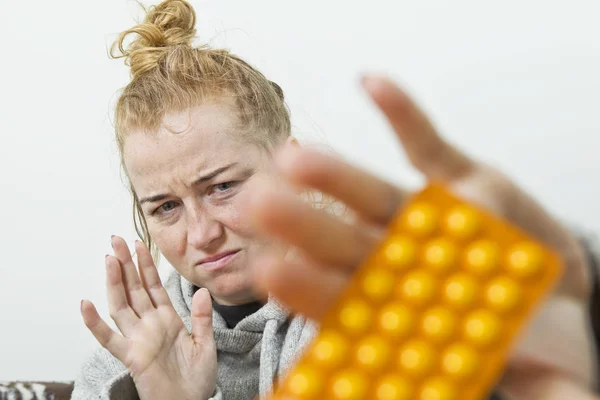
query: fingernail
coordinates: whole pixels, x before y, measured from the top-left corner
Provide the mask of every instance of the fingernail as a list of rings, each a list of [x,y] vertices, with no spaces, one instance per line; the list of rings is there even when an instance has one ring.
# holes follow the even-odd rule
[[[363,73],[362,75],[361,73],[360,82],[361,86],[365,86],[366,83],[369,78],[369,75],[367,73]]]
[[[387,77],[381,74],[373,73],[366,73],[362,75],[361,80],[361,84],[366,90],[372,89],[376,87],[382,83],[383,81],[387,80]]]
[[[84,300],[81,300],[80,305],[80,311],[82,311],[83,305]]]
[[[114,249],[113,240],[115,236],[116,235],[111,235],[110,243],[112,248]]]
[[[367,86],[372,79],[373,79],[373,75],[370,73],[363,73],[361,76],[360,82],[362,86]]]

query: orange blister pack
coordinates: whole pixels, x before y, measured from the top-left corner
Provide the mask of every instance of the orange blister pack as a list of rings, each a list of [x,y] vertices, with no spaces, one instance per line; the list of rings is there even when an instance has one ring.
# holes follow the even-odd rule
[[[555,253],[514,226],[452,195],[443,186],[429,185],[401,207],[389,227],[387,236],[359,268],[344,292],[320,323],[319,333],[296,364],[279,384],[272,400],[334,399],[339,400],[480,400],[486,398],[499,378],[518,332],[559,277],[561,265]]]

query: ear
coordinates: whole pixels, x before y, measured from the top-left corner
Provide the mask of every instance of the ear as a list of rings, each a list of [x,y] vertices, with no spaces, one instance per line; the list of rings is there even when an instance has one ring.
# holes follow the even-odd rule
[[[282,147],[282,149],[292,148],[296,148],[297,149],[303,146],[299,143],[299,142],[296,137],[292,136],[289,136],[283,144]]]

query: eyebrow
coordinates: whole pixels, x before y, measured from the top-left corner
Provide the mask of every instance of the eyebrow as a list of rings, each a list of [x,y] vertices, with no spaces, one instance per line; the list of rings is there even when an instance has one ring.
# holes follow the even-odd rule
[[[235,166],[239,163],[232,163],[217,169],[210,173],[199,178],[195,181],[193,183],[194,186],[205,182],[213,179],[220,174],[231,168]]]
[[[215,170],[197,179],[193,182],[193,186],[209,181],[213,179],[222,173],[233,167],[239,163],[232,163],[227,165],[226,165]],[[165,194],[156,195],[141,199],[140,200],[140,205],[148,202],[157,202],[165,199],[169,196]]]

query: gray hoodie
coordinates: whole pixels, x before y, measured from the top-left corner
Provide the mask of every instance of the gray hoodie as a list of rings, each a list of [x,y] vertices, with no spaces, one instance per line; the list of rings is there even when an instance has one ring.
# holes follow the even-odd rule
[[[228,328],[225,321],[217,312],[213,310],[213,326],[218,358],[217,389],[211,400],[247,400],[268,395],[271,391],[273,382],[281,377],[301,354],[302,350],[314,337],[317,330],[314,324],[299,316],[288,318],[290,314],[275,299],[271,299],[260,310],[242,320],[232,329]],[[132,379],[124,365],[104,349],[100,348],[85,362],[75,382],[72,400],[133,400],[139,398]],[[166,282],[165,287],[177,312],[180,316],[188,330],[191,331],[190,318],[191,303],[195,287],[175,271]]]

